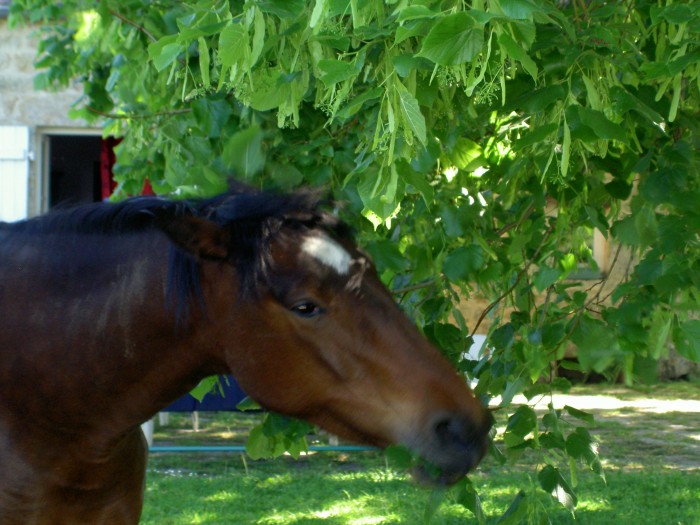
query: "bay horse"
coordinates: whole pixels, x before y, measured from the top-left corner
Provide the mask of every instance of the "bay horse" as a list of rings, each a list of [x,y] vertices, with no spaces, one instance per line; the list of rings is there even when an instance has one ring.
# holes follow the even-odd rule
[[[12,224],[0,224],[0,524],[5,525],[138,524],[142,507],[147,448],[139,425],[210,375],[232,373],[245,391],[267,409],[305,419],[349,440],[381,447],[396,443],[406,446],[439,471],[431,480],[444,485],[458,481],[480,461],[487,448],[491,417],[451,366],[404,315],[380,281],[370,258],[357,247],[347,226],[326,210],[312,191],[281,194],[244,189],[209,199],[176,201],[155,197],[137,197],[115,204],[85,205]]]

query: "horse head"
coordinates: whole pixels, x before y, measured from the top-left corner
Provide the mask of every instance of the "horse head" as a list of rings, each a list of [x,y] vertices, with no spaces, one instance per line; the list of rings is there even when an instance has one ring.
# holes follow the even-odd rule
[[[455,482],[477,465],[487,450],[491,417],[447,360],[428,342],[394,302],[391,294],[382,283],[369,256],[358,248],[345,226],[331,215],[318,210],[314,198],[305,193],[272,202],[259,196],[254,204],[243,201],[212,204],[206,213],[165,218],[159,222],[171,239],[199,262],[206,316],[215,328],[210,340],[243,389],[263,406],[280,413],[305,419],[344,438],[381,447],[397,443],[407,447],[441,471],[431,481],[446,484]]]

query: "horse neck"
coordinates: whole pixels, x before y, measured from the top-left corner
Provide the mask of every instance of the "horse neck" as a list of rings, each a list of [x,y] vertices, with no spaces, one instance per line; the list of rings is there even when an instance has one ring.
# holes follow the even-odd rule
[[[47,243],[53,253],[47,254],[40,243],[26,244],[23,255],[0,268],[0,284],[13,283],[5,295],[24,298],[0,324],[0,346],[19,349],[13,374],[1,377],[0,395],[21,390],[21,383],[29,380],[37,391],[26,412],[45,419],[46,423],[69,427],[72,420],[90,427],[98,427],[119,433],[142,422],[192,388],[202,377],[223,371],[223,362],[216,354],[216,346],[207,331],[207,316],[195,308],[191,309],[189,321],[180,322],[165,300],[169,245],[161,235],[150,233],[118,239],[85,239],[73,244]],[[13,262],[23,262],[20,275],[7,269]],[[69,253],[79,244],[81,253]]]
[[[142,259],[134,261],[131,271],[126,274],[112,297],[112,307],[105,307],[102,318],[118,320],[114,325],[103,328],[102,333],[112,334],[113,340],[108,358],[120,364],[120,374],[104,380],[113,382],[121,392],[113,409],[114,413],[120,415],[124,424],[140,423],[194,388],[203,377],[227,372],[212,326],[211,313],[206,308],[207,292],[178,296],[167,291],[168,267],[165,254],[171,249],[168,245],[164,250],[159,246],[150,253],[145,253]],[[189,304],[174,304],[174,301],[184,301]]]

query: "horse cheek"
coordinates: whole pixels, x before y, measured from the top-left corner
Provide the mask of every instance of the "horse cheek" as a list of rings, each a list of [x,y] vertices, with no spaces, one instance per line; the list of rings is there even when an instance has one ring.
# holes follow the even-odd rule
[[[238,320],[237,326],[228,331],[225,354],[226,364],[244,391],[252,398],[266,408],[288,415],[297,415],[303,412],[307,399],[304,390],[311,374],[308,364],[299,350],[295,335],[285,327],[286,323],[275,314],[274,310],[263,312],[250,311],[251,318]]]

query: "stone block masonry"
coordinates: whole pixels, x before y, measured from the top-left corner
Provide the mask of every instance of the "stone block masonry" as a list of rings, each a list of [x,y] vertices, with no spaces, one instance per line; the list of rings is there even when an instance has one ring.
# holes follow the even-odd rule
[[[73,121],[66,115],[71,106],[81,96],[81,91],[75,87],[58,92],[38,91],[33,88],[33,80],[36,73],[34,66],[37,49],[37,39],[32,36],[35,30],[29,27],[9,29],[6,19],[0,19],[0,126],[15,125],[35,127],[84,127],[85,123]]]

